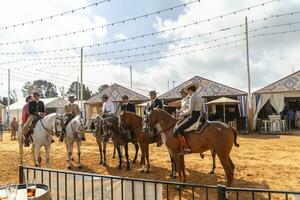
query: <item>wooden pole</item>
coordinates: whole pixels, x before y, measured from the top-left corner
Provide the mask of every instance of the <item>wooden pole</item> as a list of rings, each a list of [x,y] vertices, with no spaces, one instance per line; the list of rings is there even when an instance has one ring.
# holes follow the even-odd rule
[[[81,49],[81,68],[80,72],[81,71],[80,75],[81,81],[81,90],[80,99],[81,103],[80,101],[81,107],[81,117],[83,117],[83,46]]]
[[[8,104],[7,109],[8,107],[7,112],[7,125],[8,129],[10,125],[9,121],[10,123],[10,95],[11,97],[10,92],[10,69],[8,69]]]

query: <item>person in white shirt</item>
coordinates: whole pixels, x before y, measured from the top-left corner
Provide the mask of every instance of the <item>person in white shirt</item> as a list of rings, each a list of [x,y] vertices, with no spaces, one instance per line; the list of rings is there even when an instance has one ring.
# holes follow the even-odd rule
[[[103,104],[102,105],[102,116],[114,115],[115,113],[115,108],[114,104],[110,101],[109,100],[107,95],[105,93],[102,97]]]

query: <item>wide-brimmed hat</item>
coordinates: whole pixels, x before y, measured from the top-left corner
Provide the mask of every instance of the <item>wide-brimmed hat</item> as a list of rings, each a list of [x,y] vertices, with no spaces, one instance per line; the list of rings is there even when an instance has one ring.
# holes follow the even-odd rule
[[[108,98],[108,95],[107,94],[103,94],[102,97],[103,98]]]
[[[183,87],[179,92],[180,94],[185,93],[186,95],[186,92]]]
[[[191,83],[187,85],[182,89],[187,93],[188,93],[188,89],[192,87],[195,87],[197,91],[199,87],[199,84],[197,83]]]
[[[71,99],[75,99],[77,98],[73,95],[71,95],[67,98]]]
[[[150,91],[149,94],[150,96],[155,95],[158,93],[154,90],[152,91]]]
[[[33,92],[33,96],[40,96],[39,92]]]
[[[122,95],[121,99],[129,99],[128,95]]]

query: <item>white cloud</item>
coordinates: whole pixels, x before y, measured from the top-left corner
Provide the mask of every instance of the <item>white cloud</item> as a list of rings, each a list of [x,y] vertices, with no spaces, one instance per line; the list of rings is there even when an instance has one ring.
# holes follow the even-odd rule
[[[128,37],[123,33],[119,33],[117,34],[116,34],[115,38],[118,39],[127,39]]]

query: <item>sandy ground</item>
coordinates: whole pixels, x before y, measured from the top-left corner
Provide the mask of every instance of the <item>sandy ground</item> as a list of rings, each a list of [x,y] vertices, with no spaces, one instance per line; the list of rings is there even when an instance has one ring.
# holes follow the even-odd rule
[[[291,190],[300,190],[300,136],[273,136],[251,135],[239,135],[240,148],[233,148],[231,156],[236,167],[234,185],[236,187],[248,187],[278,189]],[[77,170],[75,162],[73,170],[83,171],[104,174],[110,174],[120,176],[143,178],[161,180],[175,180],[169,178],[168,175],[170,168],[170,164],[168,154],[165,147],[156,148],[156,145],[151,145],[150,161],[151,163],[151,174],[140,174],[138,171],[140,164],[133,164],[130,172],[126,172],[125,165],[120,172],[117,167],[117,159],[112,159],[112,146],[108,146],[108,167],[98,165],[99,159],[98,147],[93,136],[87,133],[87,141],[82,144],[82,163],[84,166],[82,170]],[[209,172],[211,168],[211,157],[208,151],[203,160],[196,154],[186,156],[187,176],[188,182],[203,184],[225,184],[225,179],[224,172],[218,160],[217,163],[216,175],[210,175]],[[18,167],[19,161],[17,141],[10,141],[8,134],[4,134],[4,141],[0,143],[0,185],[8,181],[18,181]],[[62,169],[66,169],[66,153],[64,143],[59,143],[56,137],[56,141],[53,145],[51,151],[51,168]],[[34,166],[29,148],[25,148],[25,165]],[[130,156],[133,160],[133,146],[130,144]],[[262,197],[257,199],[264,199]]]

